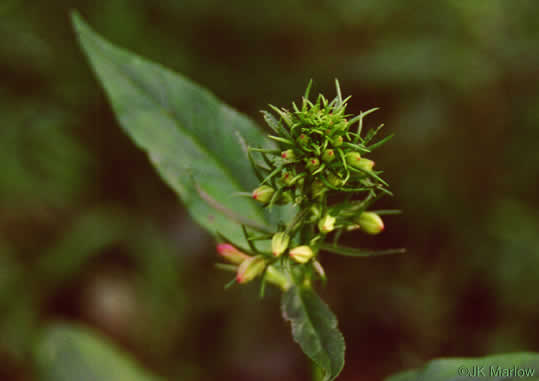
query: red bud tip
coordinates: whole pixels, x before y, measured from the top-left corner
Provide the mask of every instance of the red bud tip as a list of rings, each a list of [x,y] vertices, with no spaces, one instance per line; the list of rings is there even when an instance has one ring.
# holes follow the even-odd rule
[[[235,247],[230,244],[226,243],[222,243],[217,245],[217,250],[219,254],[222,254],[228,251],[234,251],[236,250]]]
[[[286,154],[283,152],[281,155],[282,158],[286,158]]]
[[[225,259],[230,262],[236,264],[241,264],[244,260],[249,258],[249,256],[242,252],[232,245],[227,243],[222,243],[217,245],[217,250],[220,255]]]

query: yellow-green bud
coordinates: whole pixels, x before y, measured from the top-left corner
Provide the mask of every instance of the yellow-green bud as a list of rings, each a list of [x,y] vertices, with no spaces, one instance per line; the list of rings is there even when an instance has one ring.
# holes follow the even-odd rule
[[[266,271],[265,280],[270,283],[272,283],[278,286],[282,289],[285,290],[289,288],[290,284],[290,282],[288,278],[280,271],[276,269],[273,266],[269,265]]]
[[[290,238],[289,235],[284,232],[278,232],[273,235],[272,240],[272,252],[275,257],[277,257],[281,255],[287,249],[289,242]]]
[[[332,143],[334,147],[340,147],[343,143],[344,140],[342,136],[341,137],[340,135],[333,138]]]
[[[217,245],[217,250],[220,255],[227,260],[232,263],[237,264],[241,264],[245,260],[249,258],[248,255],[240,251],[232,245],[227,243],[222,243]]]
[[[289,186],[293,185],[294,182],[292,181],[294,177],[292,172],[287,171],[283,171],[281,177],[282,182],[287,186]]]
[[[322,160],[327,163],[328,163],[334,160],[335,158],[335,153],[333,149],[328,149],[324,151],[322,155]]]
[[[299,263],[305,263],[309,261],[314,255],[313,251],[312,251],[311,247],[310,247],[306,245],[302,245],[294,248],[290,250],[289,254],[291,258],[295,261]]]
[[[357,152],[350,152],[346,154],[346,159],[349,165],[350,165],[356,168],[359,168],[361,157],[361,155]]]
[[[309,172],[313,172],[320,166],[320,162],[318,158],[314,157],[311,157],[307,159],[306,166],[307,170],[311,171]]]
[[[320,232],[324,233],[328,233],[334,230],[335,226],[336,218],[328,214],[326,214],[323,218],[319,220],[318,225]]]
[[[326,174],[327,181],[333,186],[335,187],[339,187],[343,185],[344,181],[342,179],[335,175],[331,172],[327,171]]]
[[[312,196],[313,198],[317,198],[327,191],[327,189],[324,183],[320,180],[314,180],[311,186]]]
[[[282,193],[281,194],[276,202],[276,203],[280,205],[284,205],[290,203],[294,201],[292,194],[288,191]]]
[[[365,158],[361,158],[358,163],[357,168],[361,169],[365,171],[371,171],[375,164],[375,162],[371,160]]]
[[[308,144],[310,141],[310,137],[305,134],[300,134],[296,140],[299,143],[297,144],[303,145],[303,146]]]
[[[250,257],[242,262],[238,268],[236,276],[236,281],[241,284],[247,283],[259,275],[264,271],[266,264],[265,259],[261,256],[256,256],[254,257]]]
[[[274,190],[273,188],[267,185],[262,185],[254,190],[252,193],[252,198],[260,202],[265,204],[269,202],[270,201],[272,196],[273,196]]]
[[[313,204],[310,209],[311,214],[310,221],[313,222],[318,221],[321,216],[321,210],[319,205]]]
[[[281,152],[281,157],[287,161],[293,161],[296,159],[294,151],[291,149],[286,150]]]
[[[360,230],[366,233],[371,234],[377,234],[384,230],[384,225],[382,220],[379,215],[373,212],[364,212],[355,220],[360,226]]]

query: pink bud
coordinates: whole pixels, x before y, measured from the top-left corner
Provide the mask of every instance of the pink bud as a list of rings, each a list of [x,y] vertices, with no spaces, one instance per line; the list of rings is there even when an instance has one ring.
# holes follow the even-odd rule
[[[217,250],[220,255],[225,259],[230,262],[236,264],[241,264],[244,260],[250,257],[244,253],[240,251],[232,245],[227,243],[222,243],[217,245]]]

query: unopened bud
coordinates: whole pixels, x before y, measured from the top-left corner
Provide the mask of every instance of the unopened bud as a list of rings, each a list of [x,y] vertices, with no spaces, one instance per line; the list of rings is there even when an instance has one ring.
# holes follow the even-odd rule
[[[342,136],[341,137],[340,135],[333,138],[332,143],[334,147],[340,147],[343,143],[344,140]]]
[[[326,214],[323,218],[319,220],[318,225],[320,232],[324,233],[328,233],[334,230],[335,226],[336,218],[328,214]]]
[[[289,186],[293,185],[294,182],[292,181],[294,177],[292,172],[284,171],[282,173],[281,179],[283,183],[287,186]]]
[[[323,193],[327,191],[327,189],[324,183],[320,180],[314,180],[311,186],[312,196],[313,198],[317,198],[321,196]]]
[[[287,161],[293,161],[296,159],[294,151],[291,149],[286,150],[281,152],[281,157]]]
[[[349,165],[354,166],[352,167],[358,168],[360,164],[361,156],[358,152],[350,152],[346,154],[346,159]]]
[[[236,276],[236,281],[241,284],[246,283],[250,281],[259,275],[264,271],[266,264],[265,259],[261,256],[257,256],[253,257],[250,257],[242,262],[238,268]]]
[[[308,262],[314,255],[313,251],[312,251],[311,247],[310,247],[306,245],[302,245],[290,250],[289,254],[292,259],[297,262],[302,264]]]
[[[273,266],[269,265],[266,271],[265,280],[278,286],[282,289],[284,290],[288,289],[290,285],[290,281],[289,280],[283,273],[283,272],[276,269]]]
[[[303,146],[307,145],[310,141],[310,137],[305,134],[300,134],[296,140],[298,143],[299,144]]]
[[[373,212],[362,212],[356,221],[360,226],[360,230],[366,233],[371,234],[377,234],[384,230],[384,225],[382,220],[379,215]]]
[[[328,163],[334,160],[335,158],[335,153],[333,149],[326,149],[322,155],[322,160],[327,163]]]
[[[331,172],[327,171],[326,173],[328,174],[326,176],[328,183],[335,187],[339,187],[343,185],[344,183],[344,181],[342,179],[335,175]]]
[[[309,172],[314,172],[320,165],[320,163],[319,159],[315,157],[312,157],[307,159],[306,166],[307,170],[311,171]]]
[[[246,254],[240,251],[232,245],[227,243],[222,243],[217,245],[217,250],[220,255],[225,259],[230,262],[236,264],[241,264],[242,262],[250,257]]]
[[[252,193],[252,198],[262,203],[268,203],[273,195],[274,191],[275,190],[271,187],[267,185],[262,185],[254,190]]]
[[[311,220],[313,222],[318,221],[321,216],[321,210],[319,205],[313,204],[310,209],[311,215],[310,221]]]
[[[361,158],[358,163],[357,168],[361,169],[365,171],[371,171],[375,164],[375,162],[371,160],[365,158]]]
[[[272,240],[272,252],[275,257],[277,257],[281,255],[287,248],[289,243],[290,237],[289,235],[284,232],[278,232],[273,235]]]
[[[288,191],[281,193],[276,202],[276,204],[283,205],[285,205],[294,201],[292,194]]]

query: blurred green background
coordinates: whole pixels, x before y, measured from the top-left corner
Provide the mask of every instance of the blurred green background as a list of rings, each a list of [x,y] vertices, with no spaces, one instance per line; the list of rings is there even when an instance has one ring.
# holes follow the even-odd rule
[[[0,380],[70,380],[95,380],[67,358],[47,357],[47,347],[62,339],[61,327],[82,326],[154,374],[168,380],[309,380],[308,364],[280,316],[277,290],[261,301],[255,285],[222,290],[230,275],[215,270],[215,241],[192,221],[174,193],[161,181],[143,153],[121,131],[99,85],[78,46],[69,22],[69,10],[77,9],[94,29],[111,41],[184,74],[263,125],[259,111],[269,103],[286,106],[301,96],[309,78],[314,78],[314,90],[334,96],[333,80],[338,77],[345,95],[352,95],[349,111],[356,113],[378,105],[383,108],[368,119],[370,128],[382,122],[397,136],[373,156],[397,196],[379,201],[379,208],[403,208],[403,216],[387,216],[385,233],[372,239],[350,233],[345,243],[377,248],[407,247],[408,254],[365,260],[328,256],[322,259],[330,280],[321,293],[337,315],[348,345],[346,366],[339,380],[379,380],[390,374],[441,356],[474,356],[513,351],[539,351],[539,211],[539,4],[536,0],[490,1],[441,0],[436,2],[413,0],[274,1],[270,2],[197,0],[0,1],[0,116]],[[102,365],[98,347],[84,364]],[[71,370],[50,369],[71,364]]]

